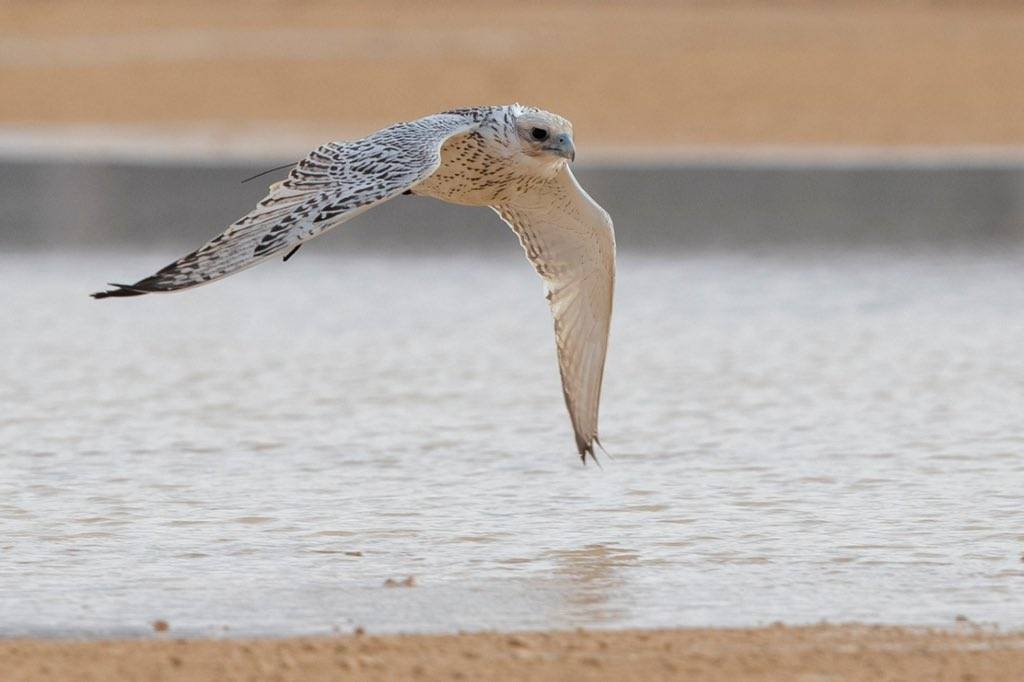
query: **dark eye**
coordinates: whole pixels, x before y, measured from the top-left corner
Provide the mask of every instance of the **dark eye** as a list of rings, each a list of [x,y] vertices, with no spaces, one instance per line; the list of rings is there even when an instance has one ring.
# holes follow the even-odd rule
[[[547,130],[540,128],[534,127],[531,131],[531,135],[533,139],[538,141],[542,141],[547,139],[549,134]]]

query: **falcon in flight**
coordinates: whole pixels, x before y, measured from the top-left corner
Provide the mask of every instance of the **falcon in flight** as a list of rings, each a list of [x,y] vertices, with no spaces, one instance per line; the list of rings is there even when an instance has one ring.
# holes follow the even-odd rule
[[[527,257],[545,284],[552,313],[563,392],[581,458],[593,457],[598,438],[598,411],[613,299],[615,268],[615,242],[612,222],[607,213],[582,189],[567,165],[575,156],[571,122],[543,110],[515,105],[458,109],[391,126],[356,141],[325,143],[296,165],[286,179],[270,186],[268,195],[250,212],[206,244],[135,284],[111,284],[117,288],[92,294],[93,298],[124,297],[192,288],[231,275],[278,254],[290,257],[304,242],[400,194],[427,196],[458,204],[492,207],[518,236]]]

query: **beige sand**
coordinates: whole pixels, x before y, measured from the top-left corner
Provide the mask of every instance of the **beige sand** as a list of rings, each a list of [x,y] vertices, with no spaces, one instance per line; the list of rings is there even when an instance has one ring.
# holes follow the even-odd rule
[[[746,630],[593,631],[516,634],[311,638],[223,641],[162,638],[142,641],[98,642],[0,641],[0,668],[4,682],[100,680],[179,680],[183,682],[261,680],[316,682],[322,680],[537,680],[648,681],[678,679],[739,682],[757,680],[797,680],[805,682],[908,680],[975,682],[1019,681],[1024,670],[1024,633],[1000,634],[961,627],[957,632],[925,632],[886,627],[846,626],[817,626],[802,628],[777,627]]]
[[[172,3],[124,3],[111,0],[34,2],[23,0],[0,4],[0,126],[46,123],[136,124],[235,130],[256,126],[313,127],[321,137],[367,132],[385,124],[460,105],[522,101],[561,112],[575,121],[580,145],[627,147],[770,144],[787,145],[1024,145],[1024,6],[1010,1],[774,2],[765,1],[596,3],[578,1],[509,3],[377,1],[371,3],[178,0]]]

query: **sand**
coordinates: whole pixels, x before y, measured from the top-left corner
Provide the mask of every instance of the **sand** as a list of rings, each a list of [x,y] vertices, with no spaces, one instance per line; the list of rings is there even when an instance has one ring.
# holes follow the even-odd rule
[[[782,626],[742,630],[585,631],[517,634],[474,634],[427,636],[353,636],[251,640],[188,640],[162,636],[147,640],[104,642],[0,640],[0,666],[5,682],[60,680],[179,680],[183,682],[261,680],[316,682],[320,680],[586,680],[599,681],[700,679],[709,681],[798,680],[808,682],[906,680],[994,682],[1020,680],[1024,665],[1024,633],[1004,634],[964,626],[952,631],[927,631],[883,627],[822,625],[796,628]]]
[[[14,1],[0,4],[0,127],[46,125],[150,126],[227,134],[244,130],[302,130],[315,139],[363,134],[392,122],[462,105],[519,101],[555,110],[574,120],[579,146],[660,149],[698,145],[1024,145],[1024,8],[1020,3],[985,1],[768,1],[595,3],[579,1],[509,3],[378,1],[370,3],[179,0],[173,3],[55,2]]]

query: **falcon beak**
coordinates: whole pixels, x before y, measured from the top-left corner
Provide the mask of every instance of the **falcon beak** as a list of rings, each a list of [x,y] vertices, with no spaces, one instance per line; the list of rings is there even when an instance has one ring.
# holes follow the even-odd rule
[[[553,139],[553,144],[546,149],[570,161],[574,161],[575,157],[575,149],[572,138],[568,133],[562,133]]]

